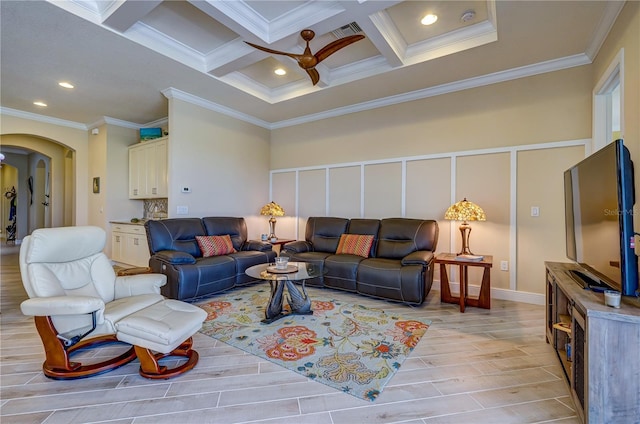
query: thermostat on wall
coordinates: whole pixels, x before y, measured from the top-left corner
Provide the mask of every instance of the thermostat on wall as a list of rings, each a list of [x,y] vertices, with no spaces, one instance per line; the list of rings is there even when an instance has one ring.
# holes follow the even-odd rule
[[[182,187],[181,190],[181,192],[186,193],[190,193],[191,191],[190,187]]]

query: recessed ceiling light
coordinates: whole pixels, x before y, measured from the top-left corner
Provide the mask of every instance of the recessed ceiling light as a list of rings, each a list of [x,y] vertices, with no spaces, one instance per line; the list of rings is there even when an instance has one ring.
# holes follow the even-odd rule
[[[424,25],[430,25],[434,24],[437,20],[438,19],[437,15],[433,14],[428,14],[422,18],[421,23]]]
[[[41,101],[36,101],[32,103],[35,105],[41,107],[47,107],[47,104]]]
[[[62,81],[63,82],[59,82],[58,85],[64,88],[72,89],[75,86],[68,82]]]
[[[286,75],[286,70],[285,70],[282,68],[276,68],[274,72],[275,74],[281,76]]]

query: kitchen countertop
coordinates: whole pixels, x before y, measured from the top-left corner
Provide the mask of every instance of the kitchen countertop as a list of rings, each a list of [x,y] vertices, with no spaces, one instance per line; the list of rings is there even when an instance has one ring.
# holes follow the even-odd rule
[[[141,219],[137,222],[131,222],[130,220],[126,220],[124,219],[122,220],[116,220],[108,221],[112,224],[118,224],[137,225],[144,225],[145,222],[149,220],[145,219]]]

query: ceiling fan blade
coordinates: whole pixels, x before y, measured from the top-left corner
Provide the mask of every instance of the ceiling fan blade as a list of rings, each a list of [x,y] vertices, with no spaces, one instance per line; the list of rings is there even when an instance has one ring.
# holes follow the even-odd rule
[[[284,52],[271,49],[264,47],[245,41],[243,41],[247,44],[259,50],[269,53],[288,56],[296,60],[298,60],[301,55]]]
[[[318,71],[314,68],[310,68],[312,69],[306,69],[307,74],[308,74],[312,81],[313,85],[316,85],[319,81],[320,77]]]
[[[319,50],[315,55],[317,59],[318,63],[325,59],[332,54],[343,48],[364,38],[365,38],[362,34],[357,34],[341,38],[337,40],[330,43]]]

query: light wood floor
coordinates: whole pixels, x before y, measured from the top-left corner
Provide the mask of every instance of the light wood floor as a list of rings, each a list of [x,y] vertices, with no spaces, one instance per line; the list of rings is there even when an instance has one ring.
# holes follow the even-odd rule
[[[168,381],[149,381],[139,376],[137,361],[104,375],[73,381],[55,381],[42,376],[41,367],[44,356],[32,319],[21,314],[19,304],[26,296],[20,280],[16,249],[2,245],[1,282],[1,401],[0,423],[11,423],[178,423],[276,423],[280,424],[427,423],[578,423],[557,358],[544,339],[544,306],[493,300],[491,310],[468,308],[462,315],[455,305],[440,304],[438,291],[432,291],[424,305],[414,308],[330,290],[330,296],[350,301],[400,311],[404,314],[428,317],[433,323],[424,338],[375,402],[362,401],[198,333],[194,338],[194,346],[202,358],[195,369],[184,375]]]

